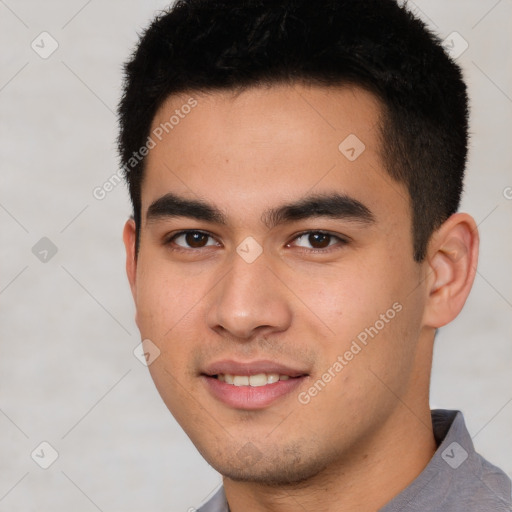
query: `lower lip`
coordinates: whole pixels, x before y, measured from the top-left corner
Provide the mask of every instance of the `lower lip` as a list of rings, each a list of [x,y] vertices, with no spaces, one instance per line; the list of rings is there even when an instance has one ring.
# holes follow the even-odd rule
[[[256,387],[248,386],[236,386],[220,381],[216,378],[203,375],[201,378],[213,396],[225,404],[235,409],[254,410],[263,408],[268,406],[277,400],[289,394],[302,384],[305,377],[298,377],[279,381],[274,383]]]

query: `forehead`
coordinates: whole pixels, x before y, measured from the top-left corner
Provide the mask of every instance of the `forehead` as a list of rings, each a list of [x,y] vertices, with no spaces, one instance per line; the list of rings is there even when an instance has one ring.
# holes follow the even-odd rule
[[[369,145],[371,150],[377,150],[379,120],[381,104],[374,95],[358,87],[323,87],[308,85],[282,85],[253,87],[240,91],[214,91],[207,93],[186,93],[169,97],[158,110],[153,120],[151,132],[160,132],[162,139],[173,140],[176,144],[185,141],[190,143],[180,147],[182,157],[197,157],[196,147],[221,157],[252,148],[259,150],[295,146],[297,155],[302,156],[301,148],[310,152],[316,149],[323,152],[328,148],[333,152],[338,150],[338,143],[349,134],[357,135]],[[190,147],[191,137],[195,139],[195,148]]]
[[[295,200],[310,192],[337,191],[378,207],[400,202],[407,208],[407,191],[387,175],[381,155],[380,102],[370,93],[358,87],[321,87],[294,84],[249,88],[241,92],[217,91],[206,93],[187,93],[169,97],[155,115],[150,134],[155,144],[147,158],[142,197],[143,214],[151,202],[170,191],[189,197],[199,196],[219,205],[225,210],[261,213],[263,206],[269,207],[287,200]]]

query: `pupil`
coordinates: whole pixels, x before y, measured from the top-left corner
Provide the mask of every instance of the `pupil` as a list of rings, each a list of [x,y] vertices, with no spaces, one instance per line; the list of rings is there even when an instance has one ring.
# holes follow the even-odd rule
[[[186,236],[186,241],[189,246],[197,248],[198,247],[203,247],[205,244],[207,240],[207,235],[203,233],[197,232],[193,232],[191,233],[187,233]]]
[[[318,248],[323,248],[328,246],[329,245],[329,241],[330,235],[321,233],[315,233],[309,235],[309,242],[313,247]]]

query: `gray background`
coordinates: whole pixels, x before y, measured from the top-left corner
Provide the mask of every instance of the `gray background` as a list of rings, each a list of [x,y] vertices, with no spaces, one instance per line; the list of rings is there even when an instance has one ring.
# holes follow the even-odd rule
[[[131,50],[140,31],[166,2],[153,0],[0,1],[0,221],[1,225],[0,312],[0,511],[184,511],[201,503],[220,482],[220,477],[204,462],[163,405],[145,368],[132,354],[140,338],[133,320],[134,310],[125,275],[121,228],[130,211],[125,185],[118,185],[100,201],[92,193],[117,171],[115,107],[120,93],[121,65]],[[432,389],[432,406],[462,409],[478,451],[512,475],[512,302],[511,241],[512,199],[511,148],[512,67],[510,63],[512,0],[418,0],[409,4],[444,38],[456,30],[470,45],[458,59],[465,71],[472,99],[472,142],[463,209],[470,212],[480,225],[482,244],[480,266],[471,297],[457,322],[441,330],[436,342]],[[44,52],[51,48],[51,39],[41,40],[43,31],[48,31],[60,47],[45,60],[31,46],[32,40]],[[52,454],[40,442],[49,441],[60,457],[45,471],[30,456],[43,463]],[[45,236],[58,248],[53,257],[47,241],[39,242]]]

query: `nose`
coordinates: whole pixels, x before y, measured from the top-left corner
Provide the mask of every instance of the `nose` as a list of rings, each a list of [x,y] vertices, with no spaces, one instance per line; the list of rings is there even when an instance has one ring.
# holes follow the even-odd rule
[[[207,317],[209,327],[219,333],[228,334],[240,340],[249,340],[257,336],[286,330],[291,325],[292,311],[287,295],[287,288],[276,275],[277,271],[271,270],[265,254],[260,255],[256,261],[249,263],[235,253],[229,263],[229,269],[223,269],[226,273],[212,292]]]

